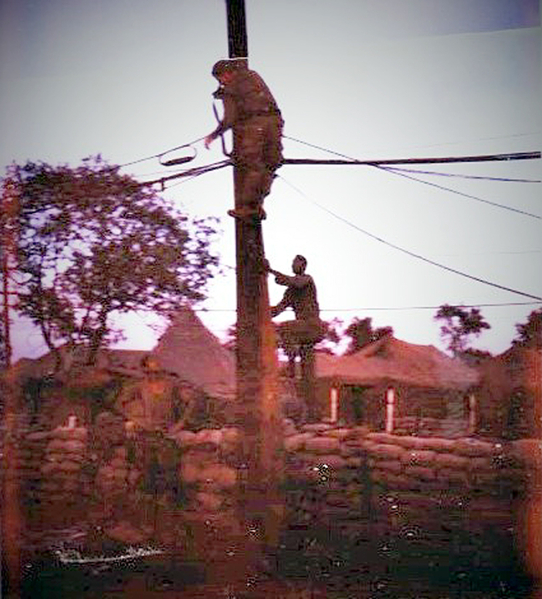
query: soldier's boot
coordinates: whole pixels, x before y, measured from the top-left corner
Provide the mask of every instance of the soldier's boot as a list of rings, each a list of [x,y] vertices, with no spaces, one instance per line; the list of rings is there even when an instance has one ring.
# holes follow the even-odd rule
[[[263,201],[262,186],[265,174],[265,171],[254,169],[247,169],[243,171],[241,195],[239,202],[239,206],[232,210],[227,211],[229,215],[243,220],[253,220],[260,221],[266,218],[265,210],[263,208]]]

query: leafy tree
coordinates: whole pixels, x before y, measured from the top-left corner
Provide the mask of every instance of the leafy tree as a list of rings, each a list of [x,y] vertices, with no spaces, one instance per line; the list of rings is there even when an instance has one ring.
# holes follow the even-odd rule
[[[469,365],[474,366],[478,366],[484,363],[493,357],[493,355],[491,352],[484,350],[480,350],[472,348],[467,348],[461,355],[461,359]]]
[[[467,350],[467,346],[471,335],[478,337],[481,333],[483,329],[490,329],[491,327],[484,319],[478,308],[465,309],[460,306],[452,306],[444,303],[438,310],[434,318],[445,322],[440,329],[442,338],[447,342],[449,351],[455,356],[460,356]]]
[[[526,323],[516,325],[517,335],[512,344],[517,346],[530,347],[538,349],[542,348],[542,308],[531,312]]]
[[[144,309],[167,315],[183,301],[195,302],[204,298],[206,283],[216,270],[218,259],[210,252],[210,243],[215,232],[210,220],[190,220],[160,197],[156,191],[119,172],[119,167],[109,165],[99,157],[87,159],[77,168],[29,162],[22,166],[14,165],[11,171],[17,186],[20,208],[18,216],[18,268],[23,277],[18,303],[18,310],[38,325],[49,348],[54,352],[61,343],[88,348],[88,363],[94,363],[99,348],[118,338],[121,333],[111,323],[111,315]]]
[[[324,338],[315,347],[318,351],[329,354],[334,354],[341,342],[342,338],[342,333],[343,323],[339,318],[335,318],[330,321],[324,321],[326,328],[326,332]]]
[[[346,350],[346,355],[350,355],[358,351],[369,344],[374,342],[386,336],[393,335],[393,328],[388,326],[375,329],[373,329],[371,318],[360,319],[355,317],[347,328],[346,327],[345,334],[351,339]]]

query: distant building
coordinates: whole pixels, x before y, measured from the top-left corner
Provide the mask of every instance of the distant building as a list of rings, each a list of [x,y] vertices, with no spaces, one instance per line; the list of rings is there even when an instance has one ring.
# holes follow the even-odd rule
[[[70,416],[76,416],[79,422],[86,423],[92,422],[101,409],[114,409],[136,425],[146,429],[166,428],[187,416],[186,407],[195,403],[200,413],[196,415],[192,408],[192,416],[200,418],[218,416],[222,406],[235,398],[235,362],[233,356],[203,324],[190,308],[182,307],[152,351],[102,349],[98,352],[96,362],[91,368],[84,365],[85,353],[82,348],[70,352],[66,346],[60,348],[63,365],[60,371],[55,372],[55,357],[49,353],[36,360],[22,359],[16,364],[17,378],[23,391],[22,404],[34,423],[46,423],[53,426],[66,423]],[[210,409],[214,414],[206,415],[200,412]]]
[[[225,399],[233,399],[235,395],[235,359],[233,354],[222,346],[219,341],[203,324],[196,314],[189,307],[182,307],[177,312],[170,326],[159,340],[157,345],[150,354],[164,370],[168,371],[204,390],[208,395]]]

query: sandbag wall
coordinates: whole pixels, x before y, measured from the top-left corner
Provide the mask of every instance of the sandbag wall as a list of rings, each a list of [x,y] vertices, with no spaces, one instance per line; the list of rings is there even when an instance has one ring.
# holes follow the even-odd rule
[[[43,549],[50,545],[58,545],[73,538],[95,538],[97,550],[106,538],[129,544],[146,542],[154,538],[158,540],[170,539],[172,530],[158,531],[164,513],[180,512],[182,501],[179,450],[173,440],[165,438],[161,433],[148,433],[144,431],[126,433],[123,419],[107,411],[99,415],[93,428],[60,426],[52,430],[28,430],[22,435],[18,456],[18,474],[25,526],[24,546],[30,551]]]
[[[542,463],[542,444],[540,440],[525,440],[506,442],[501,440],[485,441],[467,437],[452,439],[393,435],[370,432],[365,427],[339,428],[321,423],[302,426],[298,431],[290,427],[285,438],[286,467],[290,528],[310,530],[311,526],[329,528],[330,533],[357,540],[376,534],[385,534],[423,538],[431,542],[469,536],[475,541],[491,531],[500,530],[507,539],[516,536],[519,514],[527,497],[542,490],[535,488],[536,470]]]
[[[236,489],[239,475],[233,465],[240,438],[240,431],[234,427],[226,427],[221,429],[208,429],[197,432],[182,430],[171,435],[182,451],[182,460],[180,476],[188,490],[186,511],[186,517],[204,518],[221,513],[226,514],[231,513],[234,504],[232,494]]]
[[[31,519],[38,522],[46,517],[60,523],[69,517],[75,505],[81,501],[81,495],[83,491],[81,471],[86,454],[87,428],[58,427],[50,431],[38,431],[30,432],[26,435],[22,444],[20,456],[21,472],[21,491],[23,502]]]
[[[366,465],[364,439],[368,432],[367,427],[344,428],[325,423],[306,424],[297,431],[291,422],[287,422],[285,430],[285,480],[287,511],[286,528],[292,530],[343,536],[353,538],[367,535],[370,482]]]
[[[492,528],[510,530],[517,526],[517,517],[527,496],[535,491],[536,469],[542,462],[541,440],[485,441],[466,437],[453,439],[372,433],[365,427],[347,428],[326,423],[308,424],[297,428],[291,420],[284,420],[285,499],[287,507],[284,530],[324,531],[354,540],[374,534],[375,529],[410,535],[415,531],[484,531]],[[196,432],[170,430],[169,440],[162,435],[125,435],[124,422],[117,422],[109,413],[99,417],[99,426],[92,429],[60,427],[50,431],[27,432],[21,441],[20,466],[22,495],[30,529],[104,523],[110,527],[123,521],[138,533],[117,535],[124,538],[155,537],[157,521],[171,531],[178,522],[181,529],[185,523],[208,530],[211,521],[217,536],[226,535],[236,524],[235,509],[240,477],[236,467],[241,432],[233,426]]]

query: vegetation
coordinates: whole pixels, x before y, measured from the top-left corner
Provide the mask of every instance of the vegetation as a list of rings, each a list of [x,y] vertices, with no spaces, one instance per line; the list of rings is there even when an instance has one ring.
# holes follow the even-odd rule
[[[58,367],[60,360],[59,345],[82,346],[87,349],[87,363],[93,364],[99,348],[122,336],[112,323],[112,316],[138,310],[145,310],[168,314],[182,302],[196,302],[204,298],[206,283],[218,267],[218,260],[209,249],[214,232],[213,223],[206,220],[190,221],[149,187],[143,185],[97,157],[87,159],[77,168],[29,162],[22,166],[14,165],[10,171],[19,197],[18,226],[18,269],[22,276],[17,309],[38,325],[50,350],[56,353]]]
[[[6,349],[4,328],[2,323],[0,321],[0,372],[4,370],[7,366],[7,353]],[[1,284],[1,279],[0,282]]]
[[[458,357],[466,352],[471,335],[478,337],[484,329],[490,329],[491,327],[484,319],[478,308],[472,308],[468,310],[460,306],[455,306],[444,304],[438,310],[434,318],[444,322],[440,329],[442,338],[448,344],[448,349],[454,356]]]
[[[383,338],[384,337],[393,335],[393,328],[388,326],[373,329],[371,318],[360,319],[355,317],[346,329],[345,334],[351,339],[345,354],[350,355],[360,350],[366,346]]]
[[[331,354],[335,353],[342,340],[342,332],[343,322],[339,319],[335,318],[330,321],[325,321],[326,331],[324,339],[316,345],[316,349],[324,353]]]
[[[517,335],[511,344],[518,346],[540,349],[542,348],[542,308],[540,308],[531,312],[526,323],[516,325]]]

